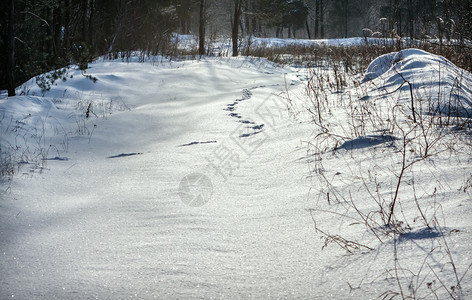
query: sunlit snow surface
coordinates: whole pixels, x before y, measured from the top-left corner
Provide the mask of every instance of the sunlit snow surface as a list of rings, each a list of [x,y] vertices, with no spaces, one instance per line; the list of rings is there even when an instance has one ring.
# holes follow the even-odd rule
[[[371,63],[367,69],[363,82],[374,81],[374,85],[378,85],[376,89],[382,93],[392,92],[401,85],[401,89],[409,91],[410,87],[407,83],[411,83],[411,89],[414,97],[422,101],[422,112],[431,114],[436,111],[446,115],[448,114],[468,118],[472,118],[472,77],[470,73],[457,67],[443,57],[430,54],[422,50],[414,49],[407,49],[401,51],[383,55],[379,57]]]
[[[87,73],[99,79],[95,84],[78,70],[70,69],[68,81],[58,83],[45,95],[31,82],[18,89],[29,94],[0,101],[1,133],[2,148],[14,149],[15,158],[23,162],[11,181],[2,182],[0,209],[0,298],[30,299],[205,298],[375,298],[397,284],[382,272],[391,267],[393,258],[390,241],[372,251],[346,255],[342,249],[331,247],[321,250],[323,243],[315,231],[310,210],[319,198],[305,143],[318,133],[312,123],[290,117],[283,91],[289,90],[293,100],[304,106],[305,70],[278,67],[265,60],[245,58],[206,58],[198,61],[169,62],[162,59],[146,63],[113,61],[96,62],[89,65]],[[470,202],[462,198],[444,203],[449,228],[461,229],[449,239],[461,273],[470,261]],[[420,243],[433,244],[437,236],[414,231],[404,244],[407,249],[402,255],[420,262],[431,248]],[[445,189],[458,189],[470,173],[468,165],[445,170],[458,172]],[[333,215],[320,215],[321,221],[328,228],[340,227]],[[469,274],[463,282],[464,294],[471,296],[471,281]],[[334,156],[326,164],[333,170],[344,162]],[[338,155],[352,156],[350,144],[339,150]],[[384,142],[375,136],[367,136],[376,146]],[[357,227],[348,233],[363,235]],[[91,102],[90,117],[84,117]],[[40,163],[27,163],[39,157]],[[362,144],[361,151],[371,146]]]

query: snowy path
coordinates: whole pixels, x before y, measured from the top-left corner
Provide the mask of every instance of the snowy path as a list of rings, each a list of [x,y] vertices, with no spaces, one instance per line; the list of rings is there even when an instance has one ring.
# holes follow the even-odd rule
[[[307,199],[310,185],[306,165],[301,158],[307,154],[299,142],[311,133],[310,125],[289,124],[285,108],[269,112],[280,99],[274,95],[284,90],[284,73],[290,71],[255,62],[239,60],[206,60],[157,67],[150,64],[99,63],[91,65],[90,73],[99,79],[94,89],[105,98],[119,96],[132,110],[113,113],[107,120],[98,119],[91,139],[87,136],[70,138],[66,161],[50,160],[44,172],[17,176],[6,193],[2,194],[1,245],[0,298],[31,299],[58,299],[178,298],[323,297],[347,287],[345,282],[333,282],[324,277],[329,253],[320,251],[321,244],[314,232]],[[179,196],[179,182],[191,173],[206,174],[213,185],[211,201],[200,207],[192,207],[184,204]],[[286,74],[288,83],[297,81],[296,73]],[[215,167],[221,157],[230,165]],[[58,95],[65,92],[60,84],[55,91]]]

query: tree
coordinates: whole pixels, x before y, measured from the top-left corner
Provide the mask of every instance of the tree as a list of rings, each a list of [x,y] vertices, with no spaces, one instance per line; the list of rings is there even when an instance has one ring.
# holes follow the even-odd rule
[[[15,96],[15,86],[16,88],[15,79],[15,41],[14,22],[15,8],[14,4],[14,0],[10,0],[8,8],[8,39],[7,68],[7,80],[8,96]]]
[[[320,7],[322,4],[322,0],[316,0],[315,3],[315,27],[314,31],[315,35],[315,38],[320,38],[320,30],[319,32],[321,16],[320,11]]]
[[[260,14],[267,25],[271,27],[276,27],[276,37],[281,37],[283,28],[283,21],[284,15],[287,10],[287,2],[284,0],[278,0],[274,1],[268,0],[262,0],[260,8]]]
[[[296,34],[296,30],[301,28],[306,27],[308,16],[308,8],[304,2],[300,0],[291,1],[286,3],[286,9],[283,16],[283,26],[288,28],[290,38],[292,32],[294,38]]]
[[[415,37],[414,30],[414,12],[413,7],[412,0],[407,0],[408,18],[408,35],[410,38],[410,42]]]
[[[320,38],[324,39],[325,37],[325,30],[324,13],[324,2],[323,0],[319,0],[320,2]]]
[[[81,0],[75,1],[69,0],[5,0],[4,9],[0,11],[0,89],[8,89],[13,95],[15,87],[34,76],[52,70],[62,68],[73,62],[85,67],[90,60],[99,55],[135,50],[139,50],[156,53],[166,45],[177,24],[176,9],[174,5],[178,0]]]
[[[308,21],[309,9],[305,2],[301,0],[288,1],[286,0],[277,0],[273,1],[267,0],[261,0],[258,10],[258,14],[260,17],[268,26],[276,28],[276,37],[282,37],[284,29],[288,29],[288,37],[295,36],[298,29],[305,28],[309,36],[310,34],[307,21]]]
[[[234,56],[238,56],[239,31],[240,24],[241,20],[242,10],[242,0],[234,0],[234,10],[232,26],[232,55]]]
[[[189,34],[191,30],[192,10],[192,0],[176,0],[175,3],[177,17],[179,18],[180,26],[180,32],[183,34]]]
[[[335,36],[347,38],[349,35],[349,31],[348,33],[349,25],[349,16],[350,18],[349,12],[353,11],[352,5],[351,7],[349,0],[334,0],[329,3],[329,12],[330,27],[334,29],[335,33]]]
[[[206,25],[205,6],[205,0],[200,0],[199,20],[199,55],[204,55],[205,53],[205,31]]]

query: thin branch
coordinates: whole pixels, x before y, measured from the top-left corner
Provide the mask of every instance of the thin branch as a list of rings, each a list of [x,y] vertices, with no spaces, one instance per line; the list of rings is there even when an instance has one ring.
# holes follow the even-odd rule
[[[44,23],[49,27],[50,27],[49,23],[44,19],[42,18],[38,15],[32,12],[28,11],[22,11],[19,13],[25,14],[29,14],[37,18]]]

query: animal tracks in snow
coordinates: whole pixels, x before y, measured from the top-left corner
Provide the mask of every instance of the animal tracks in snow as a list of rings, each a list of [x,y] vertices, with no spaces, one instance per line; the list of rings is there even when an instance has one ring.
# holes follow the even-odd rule
[[[241,138],[244,138],[261,133],[264,126],[264,124],[257,125],[257,123],[248,119],[243,118],[241,115],[235,112],[238,104],[243,101],[251,99],[253,95],[252,91],[256,89],[267,87],[264,85],[262,85],[242,90],[242,97],[237,99],[232,103],[228,104],[224,110],[230,112],[229,116],[238,119],[238,122],[245,124],[248,124],[244,133],[242,133],[238,136]]]
[[[192,145],[204,144],[217,143],[217,141],[205,141],[201,142],[195,141],[187,144],[183,144],[178,147],[194,146]]]
[[[106,157],[110,159],[113,158],[120,158],[125,157],[138,155],[142,155],[144,153],[122,153],[120,154]]]

